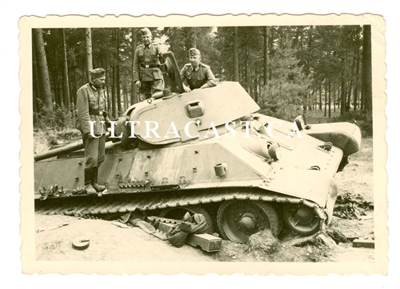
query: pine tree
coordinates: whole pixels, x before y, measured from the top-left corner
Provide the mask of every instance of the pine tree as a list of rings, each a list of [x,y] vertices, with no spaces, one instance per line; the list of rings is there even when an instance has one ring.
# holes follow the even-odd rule
[[[292,121],[297,115],[302,114],[302,106],[308,105],[310,101],[308,97],[311,83],[311,78],[306,76],[303,71],[302,67],[298,65],[299,61],[296,57],[297,49],[292,47],[290,38],[284,36],[280,41],[272,53],[269,63],[271,67],[271,78],[267,85],[263,87],[260,97],[261,106],[265,109],[265,113],[271,116]]]

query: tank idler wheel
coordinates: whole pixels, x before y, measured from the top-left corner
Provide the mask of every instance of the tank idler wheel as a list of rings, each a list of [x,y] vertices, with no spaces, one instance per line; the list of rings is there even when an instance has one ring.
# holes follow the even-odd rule
[[[187,206],[179,207],[167,208],[162,210],[159,215],[160,217],[174,219],[178,220],[182,220],[185,214],[188,212],[192,214],[202,214],[205,218],[209,228],[206,233],[212,234],[214,231],[214,227],[213,220],[211,216],[206,209],[201,206],[197,205],[192,205],[194,206]]]
[[[313,208],[308,207],[302,204],[286,204],[283,209],[283,218],[286,225],[293,231],[303,236],[307,236],[316,233],[319,229],[320,220],[315,213]]]
[[[282,228],[280,219],[276,210],[272,205],[262,201],[252,201],[233,200],[229,201],[224,201],[220,206],[217,213],[217,223],[220,234],[225,239],[241,243],[246,243],[251,235],[265,229],[271,229],[272,235],[277,236]]]

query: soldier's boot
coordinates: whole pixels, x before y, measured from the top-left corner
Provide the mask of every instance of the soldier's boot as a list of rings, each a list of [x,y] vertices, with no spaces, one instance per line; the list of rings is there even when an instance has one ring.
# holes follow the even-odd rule
[[[84,183],[86,192],[88,194],[95,194],[97,193],[93,186],[92,187],[93,175],[93,169],[91,168],[87,169],[85,169],[85,179]]]
[[[101,193],[102,192],[107,188],[103,185],[98,184],[98,167],[94,167],[96,168],[93,168],[93,172],[92,183],[91,183],[93,188],[95,189],[97,193]]]

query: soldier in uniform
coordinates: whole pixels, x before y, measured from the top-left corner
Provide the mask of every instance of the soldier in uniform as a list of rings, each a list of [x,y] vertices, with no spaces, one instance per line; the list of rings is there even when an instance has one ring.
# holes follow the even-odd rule
[[[152,34],[148,28],[144,28],[140,30],[142,38],[143,44],[139,45],[136,49],[134,58],[133,75],[133,80],[135,84],[139,89],[140,96],[141,100],[150,98],[153,94],[158,92],[162,92],[164,88],[164,81],[161,69],[160,68],[160,53],[159,48],[157,44],[152,43]]]
[[[81,130],[85,153],[85,168],[84,181],[86,192],[89,194],[102,193],[107,187],[98,184],[98,169],[103,161],[104,161],[105,153],[106,130],[104,122],[107,115],[105,110],[106,106],[106,99],[104,93],[103,87],[105,83],[105,70],[102,68],[97,68],[90,71],[90,82],[82,86],[77,92],[77,101],[76,105],[77,109],[77,121],[76,128]],[[91,134],[89,121],[94,121],[93,130]]]
[[[189,58],[190,62],[183,67],[181,71],[181,77],[185,91],[188,92],[194,89],[212,87],[217,85],[216,80],[209,66],[206,65],[200,62],[201,58],[201,55],[199,50],[195,48],[191,48],[189,51]]]

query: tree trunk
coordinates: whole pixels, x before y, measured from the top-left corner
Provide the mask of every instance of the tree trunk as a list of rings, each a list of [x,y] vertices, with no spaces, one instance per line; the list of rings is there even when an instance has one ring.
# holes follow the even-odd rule
[[[92,41],[91,32],[91,28],[86,28],[86,47],[87,65],[87,75],[89,79],[89,71],[93,69],[92,52]]]
[[[117,101],[116,84],[116,71],[115,67],[112,67],[112,85],[111,83],[112,91],[112,103],[113,115],[114,119],[117,118],[118,114],[117,108],[118,109],[117,105]]]
[[[63,44],[63,54],[64,60],[63,72],[64,96],[64,103],[68,108],[70,105],[70,94],[69,85],[68,68],[67,49],[65,37],[65,33],[64,29],[61,29],[62,38]]]
[[[355,112],[357,109],[358,94],[359,78],[359,50],[357,46],[356,55],[356,68],[355,83],[353,93],[353,108]]]
[[[320,85],[319,88],[319,110],[322,110],[322,85]]]
[[[119,65],[116,65],[116,83],[117,101],[118,113],[117,117],[123,112],[122,105],[121,93],[120,84],[120,69]]]
[[[116,66],[116,87],[117,95],[118,109],[118,113],[117,118],[121,112],[122,114],[122,103],[121,99],[120,82],[120,75],[119,56],[119,45],[120,47],[119,38],[119,30],[120,29],[116,28],[116,47],[115,58],[118,64]]]
[[[41,91],[41,98],[43,102],[47,109],[52,110],[52,95],[49,76],[47,61],[43,38],[42,31],[41,29],[33,29],[33,37],[36,49],[37,55],[37,60],[39,71],[38,77],[40,81]]]
[[[356,55],[355,54],[352,61],[351,70],[351,76],[350,81],[348,87],[347,95],[346,108],[347,113],[350,109],[351,105],[351,98],[352,92],[354,89],[353,87],[354,79],[356,72],[356,58],[355,60]]]
[[[234,62],[233,64],[234,68],[233,81],[239,81],[239,59],[238,44],[239,40],[238,39],[238,27],[234,27],[234,33],[233,58]]]
[[[248,59],[248,47],[247,45],[245,49],[246,53],[245,62],[244,67],[245,65],[244,70],[244,75],[246,90],[250,95],[250,84],[248,76],[249,78],[248,68],[249,70],[248,65],[249,67],[248,62],[249,62]]]
[[[329,89],[328,87],[329,92],[328,103],[328,117],[331,118],[331,81],[329,78],[328,83],[328,85]]]
[[[346,111],[346,80],[347,74],[346,74],[347,56],[347,52],[345,52],[345,59],[343,65],[342,72],[342,76],[341,95],[341,115],[344,115]]]
[[[265,87],[268,83],[268,29],[267,25],[264,29],[264,85]]]
[[[106,81],[105,86],[106,84],[107,98],[107,104],[109,116],[113,114],[112,93],[112,86],[111,88],[112,82],[109,80],[112,79],[112,72],[111,67],[107,62],[106,67]]]
[[[34,43],[32,43],[32,61],[33,81],[33,109],[36,113],[40,112],[40,107],[38,101],[40,98],[40,90],[39,75],[37,61],[37,56],[36,48]]]
[[[333,101],[334,105],[333,104],[334,112],[336,112],[336,105],[337,93],[337,89],[334,88],[337,86],[335,82],[334,82],[333,86],[334,85]]]
[[[362,63],[363,67],[362,76],[362,96],[364,100],[364,109],[368,112],[372,112],[372,80],[371,47],[371,25],[363,25],[363,56]]]
[[[254,98],[255,102],[258,102],[258,84],[259,86],[258,75],[259,71],[258,70],[258,66],[256,63],[255,67],[255,71],[254,86],[254,92],[255,90]]]
[[[123,98],[124,102],[123,103],[123,113],[128,108],[129,104],[128,97],[128,93],[127,89],[126,84],[124,81],[122,87]]]
[[[54,98],[53,102],[57,105],[61,105],[61,101],[60,92],[58,84],[59,84],[58,77],[58,66],[59,68],[58,61],[58,52],[57,54],[55,49],[51,50],[53,55],[52,60],[53,58],[53,65],[52,65],[48,63],[50,75],[50,83],[53,93]],[[51,53],[48,54],[51,55]],[[51,57],[48,58],[51,59]]]
[[[73,68],[72,73],[73,71],[72,77],[73,75],[74,90],[74,94],[72,98],[72,101],[75,107],[76,101],[76,93],[78,89],[77,87],[76,74],[76,66],[74,58],[73,60]]]
[[[327,81],[325,81],[325,90],[324,97],[325,95],[324,100],[324,117],[328,116],[327,115],[327,92],[328,90]]]
[[[134,82],[133,81],[133,67],[135,52],[137,45],[137,39],[136,30],[135,28],[131,28],[132,37],[131,61],[132,61],[131,65],[132,69],[131,78],[132,79],[131,86],[131,91],[130,104],[133,105],[133,104],[138,102],[138,98],[137,95],[138,95],[136,86]]]

